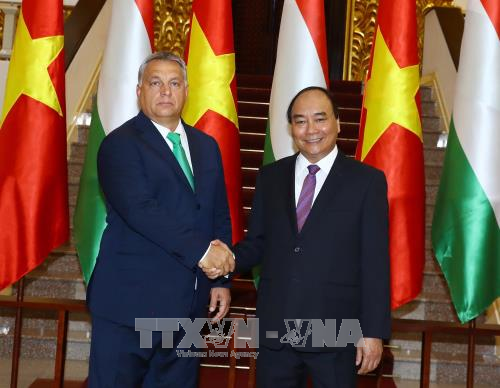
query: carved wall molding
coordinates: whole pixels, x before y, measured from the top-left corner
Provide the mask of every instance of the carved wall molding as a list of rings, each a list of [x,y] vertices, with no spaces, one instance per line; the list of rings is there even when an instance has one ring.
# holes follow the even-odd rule
[[[4,28],[4,17],[5,15],[3,11],[0,11],[0,42],[4,41],[3,40]]]
[[[190,29],[190,18],[192,7],[192,0],[154,0],[154,42],[156,50],[168,50],[173,52],[182,57],[183,56],[186,39]]]
[[[350,46],[351,48],[350,53],[346,52],[347,63],[344,67],[345,71],[344,75],[344,79],[353,80],[364,80],[369,66],[370,54],[375,30],[376,18],[379,0],[351,0],[351,20],[347,20],[346,27],[346,32],[351,38]],[[426,13],[433,7],[438,6],[453,6],[453,0],[416,0],[417,6],[417,17],[419,58],[422,58],[423,44],[424,18]]]
[[[344,73],[344,79],[355,80],[363,80],[368,69],[371,49],[374,35],[379,0],[349,0],[348,4],[349,12],[346,27],[346,45]],[[183,57],[186,39],[190,29],[190,18],[192,6],[192,0],[154,0],[154,41],[156,50],[170,50]],[[453,0],[417,0],[418,45],[420,59],[422,55],[423,43],[424,17],[428,10],[435,6],[453,6]],[[3,33],[3,12],[0,12],[0,43]],[[72,8],[66,7],[64,11],[66,18],[70,13]]]

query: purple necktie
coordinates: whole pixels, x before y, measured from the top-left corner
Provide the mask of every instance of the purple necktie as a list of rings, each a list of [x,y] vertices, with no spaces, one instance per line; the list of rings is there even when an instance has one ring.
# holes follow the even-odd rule
[[[296,210],[298,231],[300,232],[311,209],[315,190],[316,183],[316,179],[315,174],[321,169],[316,165],[308,165],[309,174],[305,178],[303,184],[301,192],[298,200]]]

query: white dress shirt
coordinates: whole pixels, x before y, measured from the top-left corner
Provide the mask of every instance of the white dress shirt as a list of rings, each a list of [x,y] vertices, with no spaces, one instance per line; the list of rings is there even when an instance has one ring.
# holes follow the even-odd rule
[[[181,144],[185,152],[189,165],[194,176],[189,147],[187,136],[181,120],[179,122],[176,128],[173,132],[180,135]],[[153,121],[152,122],[158,130],[163,138],[166,142],[170,149],[173,150],[173,144],[167,137],[168,133],[171,132],[168,128],[161,125]]]
[[[295,169],[295,204],[297,204],[302,188],[305,177],[309,174],[308,165],[314,164],[321,168],[315,175],[316,177],[316,184],[313,199],[313,204],[325,181],[331,169],[338,154],[337,146],[335,145],[334,149],[328,154],[316,163],[310,163],[300,152],[296,160]]]

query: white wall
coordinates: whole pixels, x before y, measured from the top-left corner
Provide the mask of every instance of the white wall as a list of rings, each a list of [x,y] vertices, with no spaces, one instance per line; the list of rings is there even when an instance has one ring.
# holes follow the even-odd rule
[[[457,73],[435,11],[431,10],[425,17],[424,45],[423,52],[423,57],[422,76],[432,76],[436,78],[441,90],[439,91],[444,100],[445,115],[444,120],[449,121],[453,106],[455,83]]]
[[[68,143],[70,145],[76,135],[75,126],[75,121],[82,108],[87,101],[89,89],[89,83],[93,81],[99,70],[106,41],[111,10],[111,1],[107,0],[100,13],[88,33],[66,72],[66,117],[68,133]]]

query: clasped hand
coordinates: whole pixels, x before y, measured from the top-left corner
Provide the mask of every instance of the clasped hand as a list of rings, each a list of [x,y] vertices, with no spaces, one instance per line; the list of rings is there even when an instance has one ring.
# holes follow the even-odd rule
[[[233,272],[235,268],[235,261],[232,253],[225,243],[219,240],[212,241],[209,249],[203,259],[199,262],[199,266],[210,279],[214,279],[218,277],[227,275],[229,272]]]

